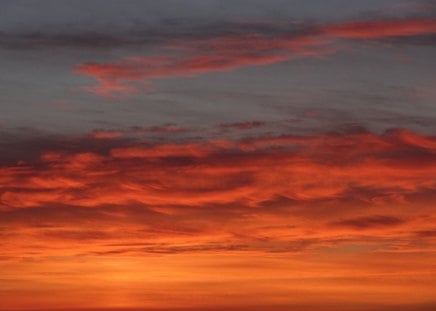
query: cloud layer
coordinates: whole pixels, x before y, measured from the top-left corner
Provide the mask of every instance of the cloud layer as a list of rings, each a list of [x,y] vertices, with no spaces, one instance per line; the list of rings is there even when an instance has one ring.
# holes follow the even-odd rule
[[[159,297],[163,294],[162,282],[173,289],[167,296],[184,307],[209,306],[185,297],[184,290],[194,290],[197,297],[219,296],[219,305],[246,306],[247,295],[263,297],[255,300],[258,305],[306,304],[309,295],[326,295],[326,291],[345,298],[331,300],[353,305],[362,299],[362,287],[368,294],[365,299],[376,309],[401,293],[403,305],[431,300],[433,284],[426,283],[435,246],[435,214],[433,204],[436,194],[436,138],[397,128],[378,135],[361,129],[308,136],[279,135],[271,136],[247,136],[241,139],[194,139],[175,142],[146,140],[142,138],[125,138],[132,131],[98,131],[76,138],[69,137],[40,151],[40,156],[26,159],[14,165],[4,163],[0,169],[0,233],[2,244],[0,267],[6,271],[0,284],[10,295],[1,298],[6,305],[17,306],[17,295],[25,293],[31,302],[43,306],[123,306],[164,307]],[[38,293],[36,284],[60,295],[55,299]],[[154,288],[147,303],[139,297],[147,288]],[[227,130],[246,131],[245,123],[227,126]],[[412,277],[413,282],[399,286],[396,279]],[[75,292],[80,299],[71,300],[65,292]],[[288,294],[296,291],[306,293],[298,298]],[[352,288],[355,276],[359,278],[360,287]],[[225,294],[237,287],[238,291],[232,296]],[[33,307],[24,301],[19,306],[26,308]],[[109,276],[114,288],[104,280]],[[253,120],[248,127],[260,125]],[[161,135],[173,135],[165,130]],[[313,306],[325,311],[325,306]]]
[[[135,140],[124,140],[115,135],[89,136],[85,139],[105,140],[109,147],[94,151],[86,150],[86,144],[78,145],[79,150],[44,150],[39,159],[13,166],[3,166],[0,171],[1,190],[0,199],[3,218],[25,215],[37,217],[37,213],[45,213],[42,234],[60,240],[118,240],[119,230],[111,231],[121,222],[132,226],[131,238],[144,242],[137,230],[150,230],[154,240],[153,232],[174,235],[176,239],[192,236],[201,243],[189,246],[159,244],[143,247],[131,247],[133,252],[171,252],[227,250],[292,251],[324,243],[328,245],[360,238],[352,236],[362,231],[375,232],[385,230],[384,239],[398,234],[412,241],[422,232],[434,230],[431,224],[432,214],[431,205],[436,187],[434,178],[436,138],[398,129],[378,135],[362,130],[313,136],[268,136],[229,140],[188,141],[176,143],[153,143]],[[88,214],[103,230],[83,230],[82,213]],[[313,235],[306,238],[299,237],[308,220],[314,230]],[[411,207],[419,203],[423,217],[417,217]],[[112,225],[106,227],[98,221],[101,213]],[[226,218],[230,227],[219,228],[218,222]],[[242,214],[246,221],[247,228],[237,225]],[[386,247],[399,250],[406,246],[394,244]],[[72,219],[56,219],[66,212]],[[295,239],[286,240],[288,233],[295,234]],[[150,216],[146,223],[135,221]],[[343,232],[348,232],[349,237],[344,239]],[[183,219],[190,219],[185,227]],[[226,241],[236,238],[230,245]],[[373,238],[378,241],[378,232]]]

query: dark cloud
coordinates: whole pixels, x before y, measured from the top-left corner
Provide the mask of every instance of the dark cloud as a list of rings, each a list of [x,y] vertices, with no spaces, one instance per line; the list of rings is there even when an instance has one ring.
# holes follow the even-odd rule
[[[324,246],[333,243],[339,242],[321,239],[309,239],[300,239],[276,242],[278,241],[266,240],[261,241],[257,240],[247,241],[242,240],[240,243],[234,242],[229,242],[225,244],[216,243],[212,242],[207,244],[195,244],[183,246],[181,245],[171,245],[155,243],[148,243],[141,245],[125,245],[129,247],[113,249],[106,251],[92,253],[92,255],[135,254],[147,253],[152,254],[173,254],[190,253],[215,252],[219,253],[224,252],[241,252],[258,251],[274,253],[296,253],[304,251],[313,246]]]
[[[390,42],[403,42],[411,44],[433,44],[435,30],[433,25],[434,20],[430,18],[418,19],[412,20],[379,20],[327,25],[310,22],[287,20],[279,21],[269,20],[260,21],[252,20],[235,22],[225,21],[208,23],[200,20],[179,20],[175,19],[165,20],[153,25],[137,22],[127,27],[112,26],[110,32],[97,29],[77,29],[69,30],[61,27],[55,30],[36,31],[14,30],[0,31],[0,48],[18,50],[51,49],[55,48],[78,49],[94,49],[102,51],[110,49],[130,49],[138,51],[142,48],[157,46],[171,46],[181,42],[187,44],[191,41],[200,41],[215,38],[249,34],[256,34],[260,36],[276,38],[302,36],[314,36],[325,34],[348,38],[386,40]]]
[[[396,37],[384,40],[386,41],[384,42],[390,43],[394,45],[398,45],[402,44],[402,45],[429,46],[435,46],[436,44],[436,35],[434,34],[429,34],[427,35],[420,35],[409,37]]]
[[[369,229],[383,227],[397,226],[405,223],[405,220],[397,217],[392,216],[380,215],[375,215],[371,216],[367,216],[348,219],[342,220],[332,223],[336,226],[348,227],[356,229]]]
[[[266,122],[260,121],[246,121],[246,122],[226,123],[219,125],[219,129],[220,128],[224,130],[231,129],[238,129],[245,130],[252,129],[264,126],[266,125]]]
[[[161,45],[170,46],[179,42],[184,42],[192,40],[204,40],[216,37],[253,33],[266,36],[301,35],[313,31],[311,26],[305,23],[297,24],[285,21],[281,23],[267,22],[233,22],[211,23],[195,21],[188,21],[166,20],[160,24],[151,26],[146,24],[138,23],[126,29],[122,28],[111,27],[111,32],[105,32],[97,30],[77,30],[73,32],[66,30],[48,30],[44,32],[0,32],[0,48],[6,49],[27,50],[60,48],[71,49],[94,49],[102,51],[109,49],[137,49]]]
[[[423,238],[436,238],[436,229],[434,230],[425,230],[417,231],[416,234],[418,237]]]
[[[41,237],[48,240],[53,239],[81,241],[98,240],[110,238],[111,236],[109,233],[101,230],[88,230],[90,229],[69,230],[49,229],[51,230],[46,230],[41,233]]]

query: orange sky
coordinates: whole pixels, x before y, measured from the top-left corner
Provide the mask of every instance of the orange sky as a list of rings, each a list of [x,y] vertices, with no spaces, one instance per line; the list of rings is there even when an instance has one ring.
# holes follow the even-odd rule
[[[122,145],[119,138],[129,134],[121,132],[116,135],[86,135],[95,145],[102,141],[113,147],[104,152],[91,151],[83,145],[77,150],[62,148],[43,152],[39,159],[0,168],[0,181],[6,185],[1,194],[1,216],[0,299],[2,309],[16,308],[33,309],[141,307],[146,308],[233,308],[255,306],[269,310],[281,307],[303,308],[309,306],[314,310],[337,310],[338,303],[346,310],[356,310],[356,306],[364,306],[368,310],[400,306],[406,311],[409,304],[423,310],[435,303],[434,294],[436,283],[434,190],[436,186],[436,138],[402,130],[390,131],[380,135],[360,130],[309,136],[267,136],[254,138],[199,141],[179,143],[152,143],[138,142]]]

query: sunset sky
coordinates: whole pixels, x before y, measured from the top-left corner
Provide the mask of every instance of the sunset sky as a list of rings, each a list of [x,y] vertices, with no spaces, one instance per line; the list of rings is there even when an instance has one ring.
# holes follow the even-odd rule
[[[0,310],[35,310],[326,311],[435,311],[436,303],[436,1],[378,0],[85,0],[0,0]]]

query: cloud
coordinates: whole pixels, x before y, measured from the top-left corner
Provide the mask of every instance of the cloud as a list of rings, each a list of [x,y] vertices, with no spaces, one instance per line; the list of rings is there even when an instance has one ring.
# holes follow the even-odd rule
[[[178,133],[183,133],[188,132],[195,131],[195,129],[182,127],[172,124],[164,124],[166,125],[159,126],[155,126],[147,128],[142,128],[144,129],[138,128],[135,130],[138,132],[145,132],[158,133],[162,134],[169,133],[173,134]]]
[[[338,221],[332,224],[339,226],[347,227],[357,229],[368,229],[389,226],[396,226],[404,223],[406,221],[397,217],[382,215],[374,215],[372,216],[368,216],[360,217]]]
[[[193,77],[210,72],[217,72],[228,71],[249,66],[267,65],[292,59],[297,57],[318,56],[330,52],[325,46],[327,40],[309,35],[305,32],[299,33],[292,33],[278,37],[259,34],[234,34],[200,40],[191,40],[183,42],[177,42],[167,48],[180,53],[169,56],[129,57],[118,62],[105,64],[95,63],[86,63],[75,67],[74,72],[90,76],[96,79],[100,83],[95,87],[88,88],[88,90],[102,96],[109,97],[115,94],[132,93],[142,90],[147,90],[148,82],[155,79],[182,77]]]
[[[97,130],[90,134],[92,138],[101,139],[114,139],[122,137],[124,133],[120,131],[109,131],[101,130]]]
[[[327,241],[319,241],[315,239],[299,239],[295,240],[285,241],[279,243],[268,240],[260,242],[258,241],[246,241],[242,244],[237,244],[233,242],[229,242],[225,244],[212,243],[204,244],[180,245],[167,245],[163,244],[159,245],[154,244],[148,245],[126,245],[128,247],[112,249],[108,251],[97,252],[93,255],[100,255],[116,254],[120,255],[145,254],[169,254],[198,253],[202,253],[241,252],[247,252],[251,251],[273,253],[298,253],[309,249],[312,245],[327,244]],[[89,238],[89,236],[85,234],[85,238]]]
[[[213,36],[225,36],[231,34],[253,32],[274,35],[289,32],[290,28],[288,23],[229,22],[202,22],[198,20],[174,20],[157,23],[153,25],[137,21],[132,25],[114,25],[109,33],[107,24],[101,29],[66,29],[62,27],[45,31],[27,30],[0,31],[0,49],[6,49],[24,51],[32,51],[44,49],[63,49],[104,51],[138,49],[170,44],[182,40],[198,40],[207,39]]]
[[[245,121],[247,122],[243,122],[229,123],[221,124],[219,127],[224,130],[233,129],[247,130],[256,128],[261,127],[266,125],[266,122],[260,121]]]
[[[4,255],[12,257],[32,247],[33,256],[54,255],[61,250],[69,254],[120,255],[155,253],[170,254],[199,252],[204,253],[243,252],[302,252],[323,248],[335,248],[348,244],[399,251],[428,248],[433,244],[420,244],[418,240],[431,231],[432,201],[435,191],[436,138],[399,129],[376,134],[361,129],[306,136],[281,135],[244,137],[240,139],[182,140],[177,143],[160,140],[153,142],[140,139],[103,139],[92,134],[73,138],[65,137],[63,141],[72,143],[57,143],[41,155],[18,165],[3,164],[0,168],[0,228],[7,226]],[[45,248],[38,248],[40,240],[51,240]],[[416,205],[428,218],[416,216]],[[360,236],[362,229],[368,236]],[[93,143],[104,145],[97,148]]]
[[[327,34],[336,37],[350,39],[379,39],[391,37],[408,37],[426,34],[434,34],[436,31],[436,19],[430,18],[418,18],[416,19],[376,20],[364,21],[359,21],[334,25],[329,25],[323,28],[323,31]]]
[[[85,241],[94,240],[107,239],[110,235],[104,231],[90,230],[82,230],[84,229],[76,230],[67,230],[63,229],[63,230],[56,229],[52,230],[48,229],[41,234],[44,238],[50,240],[50,239],[73,240],[87,240]]]
[[[391,40],[395,38],[414,38],[425,35],[431,35],[436,33],[436,20],[431,18],[401,19],[357,21],[337,24],[315,25],[302,24],[297,27],[293,23],[288,24],[288,32],[283,32],[283,28],[259,31],[251,30],[236,28],[235,32],[228,34],[213,34],[208,37],[176,40],[166,45],[164,51],[158,56],[141,56],[129,57],[116,61],[104,63],[97,62],[80,64],[73,69],[74,72],[94,78],[99,83],[86,89],[91,92],[104,97],[111,97],[131,94],[137,92],[150,90],[150,82],[156,79],[184,77],[194,77],[207,73],[229,71],[250,66],[268,65],[304,57],[316,57],[332,53],[337,47],[333,44],[339,39],[370,40]]]
[[[428,284],[436,243],[434,231],[436,182],[436,137],[399,129],[377,134],[355,128],[321,134],[301,136],[291,135],[247,136],[237,139],[184,138],[173,141],[171,132],[154,141],[142,136],[132,139],[95,137],[94,132],[84,135],[52,139],[40,137],[41,145],[36,140],[27,147],[38,146],[40,156],[29,157],[24,149],[25,163],[16,164],[4,163],[0,166],[0,233],[2,248],[0,270],[4,271],[0,286],[8,290],[2,302],[7,298],[13,306],[24,290],[37,288],[27,294],[25,302],[49,307],[54,292],[63,297],[74,291],[75,297],[85,297],[83,305],[89,306],[94,297],[122,297],[118,305],[124,305],[124,296],[120,294],[120,288],[128,291],[128,301],[139,306],[143,299],[143,293],[155,288],[156,305],[161,306],[161,292],[167,297],[171,285],[171,301],[183,301],[187,291],[198,293],[200,288],[205,290],[204,297],[229,296],[229,288],[246,296],[236,298],[245,305],[248,297],[267,296],[284,300],[294,292],[307,292],[308,297],[321,294],[330,297],[334,294],[353,302],[362,300],[363,289],[376,302],[399,295],[406,304],[415,299],[410,293],[419,293],[416,299],[434,296],[434,286]],[[116,130],[124,135],[131,130]],[[56,301],[57,305],[68,305],[63,301]]]
[[[418,237],[425,238],[436,238],[436,230],[420,230],[422,231],[417,231],[416,233]]]
[[[120,142],[120,146],[114,145],[100,152],[84,150],[55,150],[43,153],[37,165],[31,164],[2,168],[0,178],[7,187],[3,187],[1,198],[3,208],[22,208],[62,201],[73,205],[95,207],[108,203],[121,204],[136,202],[158,206],[175,202],[194,206],[209,203],[226,203],[242,201],[254,206],[279,196],[297,200],[309,200],[339,198],[352,189],[379,189],[388,193],[390,197],[402,196],[435,186],[431,178],[436,160],[434,153],[436,142],[433,137],[420,135],[404,130],[394,130],[379,136],[368,132],[343,133],[314,136],[272,136],[248,138],[237,140],[214,140],[199,142],[163,143]],[[316,184],[312,184],[317,175],[322,179]]]
[[[69,33],[65,32],[35,32],[13,33],[0,32],[0,48],[4,49],[19,50],[33,50],[55,48],[92,49],[99,50],[121,48],[133,48],[148,45],[155,44],[157,39],[153,40],[145,32],[143,36],[126,36],[122,34],[95,32]]]

